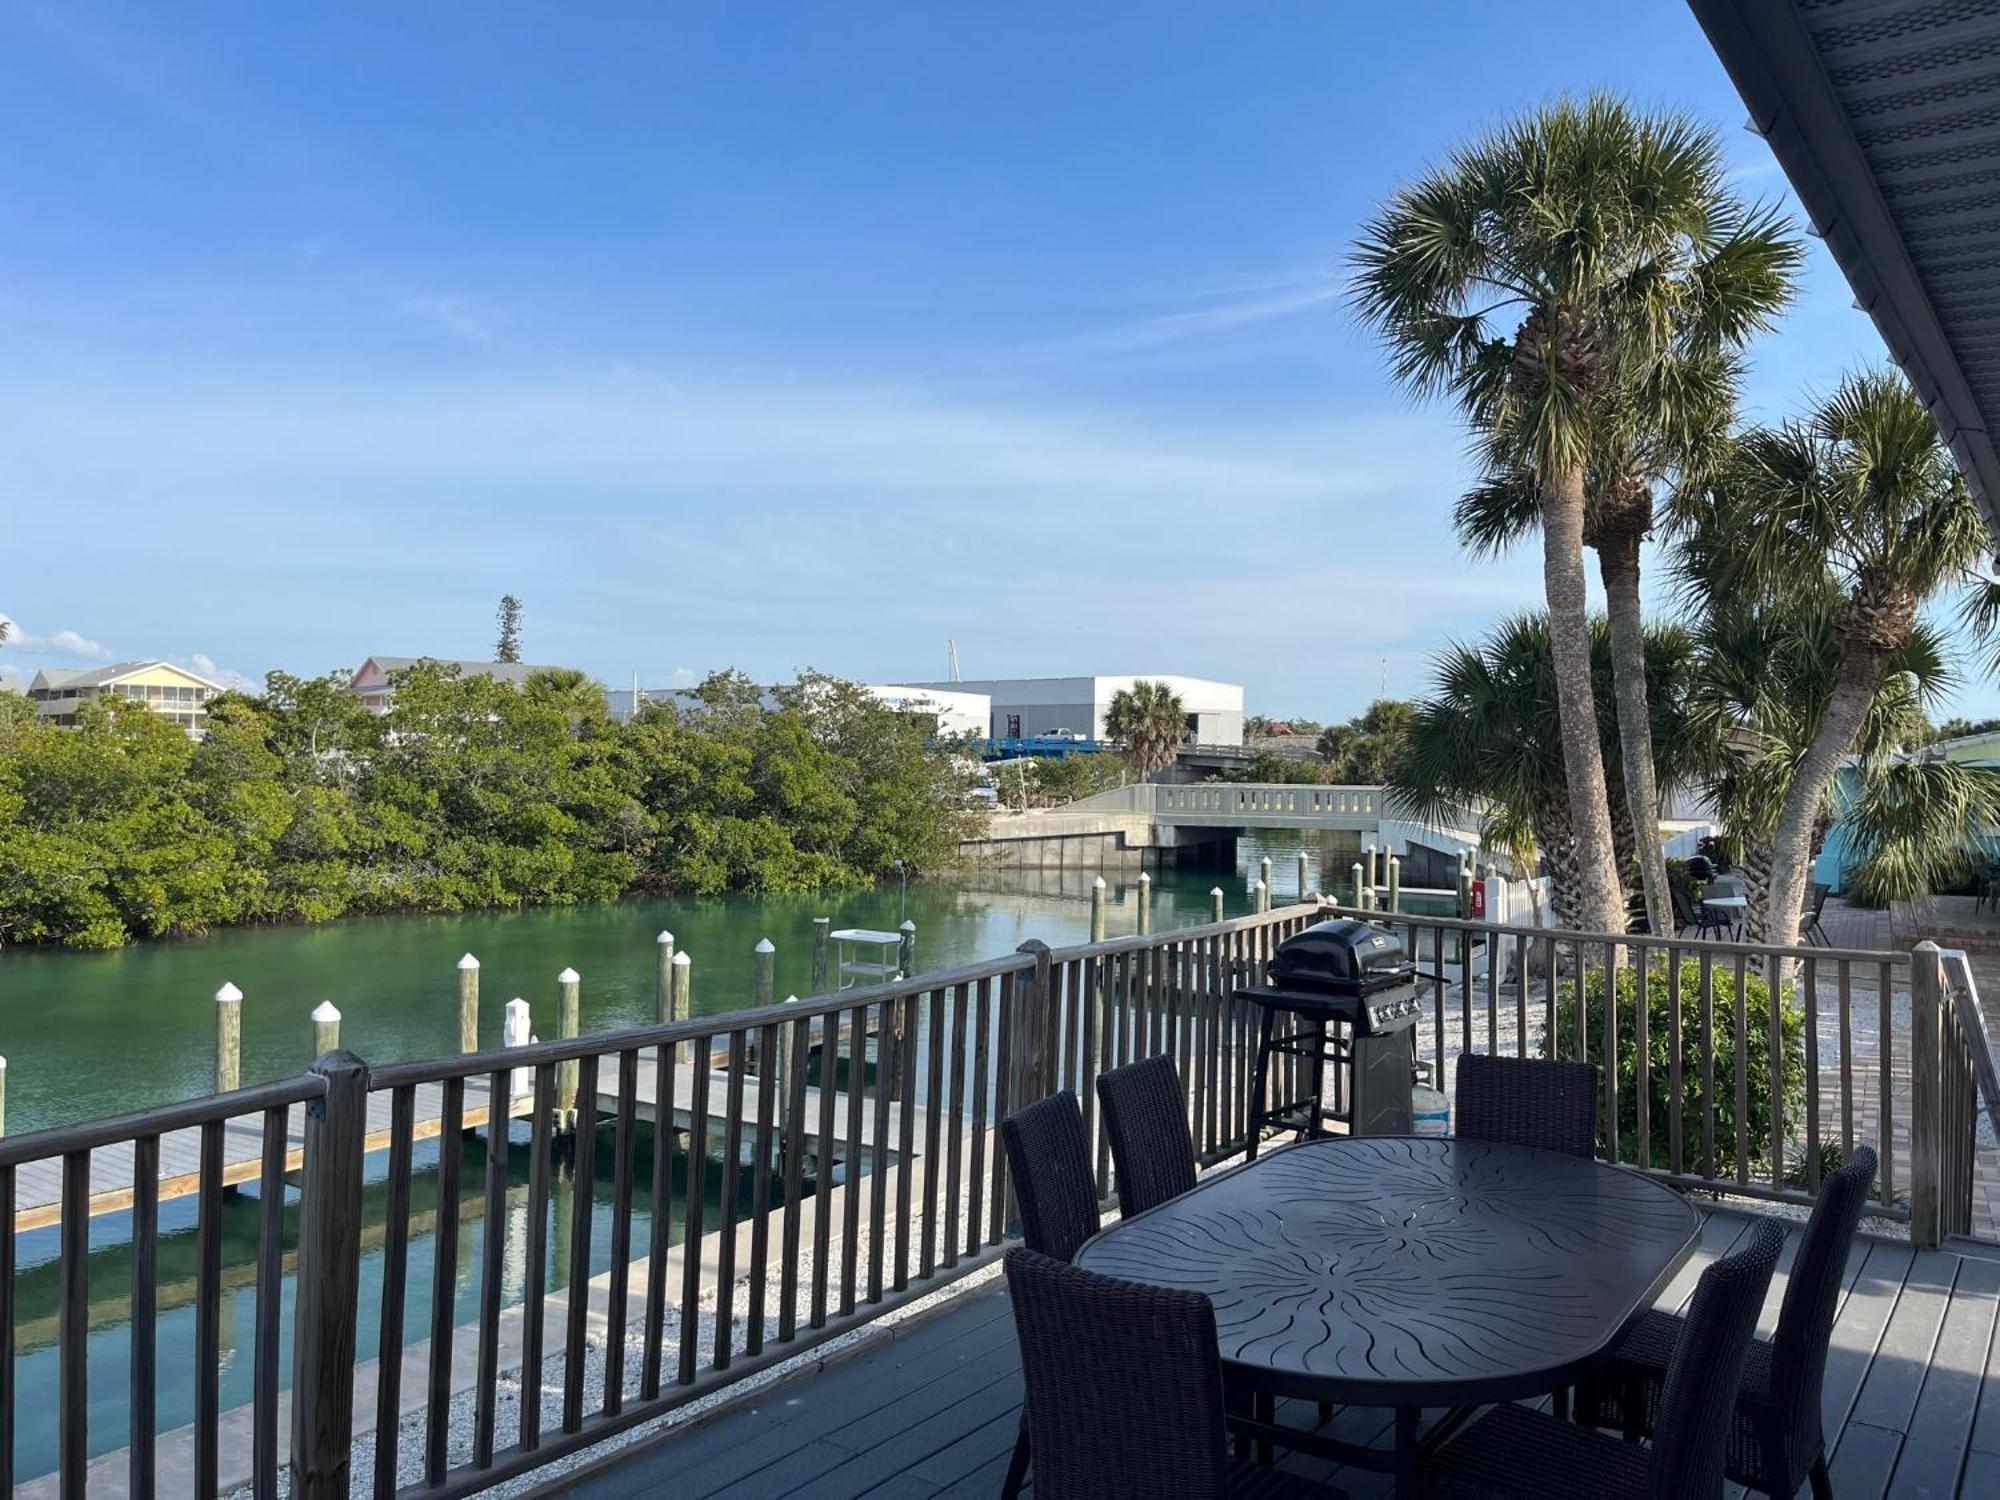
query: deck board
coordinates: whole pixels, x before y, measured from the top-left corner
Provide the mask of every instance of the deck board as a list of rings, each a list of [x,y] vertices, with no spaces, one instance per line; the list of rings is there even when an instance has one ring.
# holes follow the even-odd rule
[[[1004,1291],[990,1284],[949,1299],[939,1311],[900,1324],[850,1353],[732,1403],[686,1429],[654,1438],[546,1486],[542,1493],[658,1500],[749,1500],[796,1493],[823,1497],[990,1497],[999,1491],[1019,1419],[1020,1385],[1015,1343]],[[1915,1253],[1904,1243],[1863,1239],[1848,1259],[1828,1370],[1825,1408],[1835,1492],[1843,1497],[1946,1497],[2000,1494],[2000,1261],[1946,1251]],[[1695,1257],[1663,1292],[1659,1306],[1682,1309],[1703,1266],[1741,1239],[1750,1217],[1718,1211],[1705,1222]],[[1359,1500],[1387,1494],[1388,1476],[1348,1469],[1293,1451],[1278,1458],[1286,1471],[1337,1485]],[[1324,1430],[1354,1441],[1383,1441],[1390,1422],[1385,1411],[1338,1407]],[[1276,1420],[1302,1428],[1319,1424],[1311,1402],[1283,1401]],[[1784,1264],[1797,1248],[1794,1228]]]

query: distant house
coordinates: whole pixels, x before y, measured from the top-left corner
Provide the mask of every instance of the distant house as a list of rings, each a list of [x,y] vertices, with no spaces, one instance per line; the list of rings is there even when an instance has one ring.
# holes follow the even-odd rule
[[[1848,875],[1857,862],[1852,831],[1839,812],[1850,804],[1859,791],[1855,757],[1849,756],[1837,774],[1833,799],[1837,812],[1813,865],[1812,880],[1827,885],[1836,895],[1844,888]],[[2000,731],[1989,730],[1923,745],[1910,753],[1910,757],[1925,760],[1944,760],[1977,767],[1990,771],[2000,771]],[[2000,829],[1988,828],[1981,834],[1989,849],[2000,849]]]
[[[986,732],[996,739],[1058,735],[1094,740],[1106,739],[1105,720],[1113,697],[1144,679],[1163,682],[1180,698],[1186,717],[1185,737],[1192,743],[1235,746],[1243,743],[1244,693],[1240,685],[1170,674],[911,682],[896,691],[915,689],[988,698]]]
[[[520,685],[533,673],[557,669],[533,664],[441,659],[437,658],[375,655],[368,658],[356,669],[346,691],[361,699],[369,711],[379,715],[388,712],[393,694],[393,676],[426,661],[441,667],[456,668],[461,677],[487,677]]]
[[[80,705],[91,700],[118,698],[140,702],[185,728],[193,736],[199,738],[204,730],[209,699],[225,691],[223,685],[166,661],[138,661],[80,670],[44,669],[36,673],[26,692],[35,705],[38,718],[61,727],[74,726]]]

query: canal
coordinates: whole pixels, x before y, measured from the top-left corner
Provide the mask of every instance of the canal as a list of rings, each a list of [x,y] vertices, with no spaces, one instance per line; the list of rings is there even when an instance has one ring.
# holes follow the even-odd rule
[[[811,918],[825,914],[837,926],[896,928],[904,912],[902,891],[891,886],[827,896],[630,901],[587,908],[350,920],[314,927],[243,929],[95,955],[20,949],[0,955],[0,1054],[7,1056],[9,1134],[195,1096],[212,1088],[214,991],[227,980],[243,990],[243,1079],[247,1083],[295,1074],[309,1061],[312,1007],[329,999],[343,1012],[343,1044],[374,1063],[417,1058],[456,1050],[456,961],[471,951],[482,963],[482,1042],[498,1046],[502,1004],[518,994],[534,1005],[538,1029],[552,1032],[556,973],[569,966],[581,972],[586,1032],[652,1021],[656,933],[666,928],[693,960],[693,1010],[702,1015],[742,1008],[750,1001],[755,943],[766,936],[777,946],[777,994],[809,992]],[[936,971],[1012,950],[1031,936],[1057,946],[1088,940],[1091,872],[1047,871],[912,884],[906,897],[921,971]],[[26,1479],[55,1463],[55,1404],[36,1395],[56,1388],[56,1230],[21,1233],[17,1247],[17,1474]],[[90,1451],[102,1454],[125,1446],[130,1255],[128,1217],[108,1214],[92,1222],[89,1267]],[[1320,861],[1341,872],[1353,858],[1353,841],[1242,838],[1235,872],[1165,871],[1154,876],[1155,929],[1207,921],[1211,887],[1221,886],[1230,916],[1249,910],[1258,860],[1271,856],[1278,903],[1296,895],[1298,849],[1308,852],[1309,886],[1318,886]],[[161,1204],[158,1422],[164,1432],[193,1418],[195,1199]],[[248,1402],[258,1204],[253,1186],[225,1202],[222,1407]],[[412,1341],[428,1332],[438,1201],[434,1142],[417,1147],[405,1327]],[[547,1231],[550,1288],[566,1281],[570,1215],[591,1212],[594,1270],[608,1268],[609,1134],[599,1136],[598,1193],[580,1203],[561,1172]],[[474,1317],[483,1240],[482,1145],[469,1145],[461,1206],[455,1322]],[[374,1354],[380,1319],[381,1159],[371,1156],[359,1331],[361,1359]],[[518,1122],[509,1162],[515,1185],[504,1225],[505,1303],[520,1303],[526,1262],[526,1131]],[[1111,935],[1135,929],[1137,882],[1114,879],[1109,888]],[[644,1247],[652,1213],[639,1172],[632,1244]],[[706,1171],[710,1224],[719,1217],[721,1162]],[[677,1153],[672,1173],[676,1203],[683,1201],[688,1163]],[[282,1326],[290,1334],[290,1275]],[[636,1148],[650,1162],[650,1130]]]

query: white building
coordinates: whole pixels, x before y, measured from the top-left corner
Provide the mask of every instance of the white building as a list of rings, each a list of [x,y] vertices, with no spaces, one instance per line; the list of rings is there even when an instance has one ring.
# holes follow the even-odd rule
[[[1105,717],[1114,695],[1142,680],[1164,682],[1180,699],[1187,716],[1187,736],[1194,743],[1236,745],[1243,741],[1244,698],[1242,686],[1169,673],[911,683],[910,688],[985,696],[989,699],[987,731],[992,738],[1033,737],[1064,729],[1098,741],[1106,738]]]
[[[967,690],[961,684],[950,687],[863,684],[864,690],[897,712],[918,715],[935,720],[937,735],[942,738],[986,737],[989,732],[992,702],[985,692]]]

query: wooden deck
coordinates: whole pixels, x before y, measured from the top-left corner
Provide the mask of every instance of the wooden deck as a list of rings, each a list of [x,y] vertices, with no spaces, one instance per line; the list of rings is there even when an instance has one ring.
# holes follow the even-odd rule
[[[749,1396],[693,1424],[552,1482],[539,1493],[655,1500],[754,1500],[799,1494],[825,1500],[862,1496],[997,1496],[1019,1420],[1020,1383],[1012,1323],[1004,1292],[991,1283],[952,1299],[931,1315],[883,1330],[852,1354]],[[1887,1496],[2000,1495],[2000,1246],[1969,1242],[1931,1253],[1884,1239],[1862,1239],[1848,1261],[1825,1382],[1823,1419],[1832,1444],[1832,1485],[1842,1500]],[[1727,1251],[1752,1221],[1742,1214],[1711,1213],[1696,1256],[1662,1295],[1661,1306],[1682,1307],[1706,1262]],[[1356,1497],[1386,1494],[1387,1477],[1291,1455],[1285,1468],[1334,1483]],[[1389,1414],[1368,1408],[1337,1409],[1326,1429],[1352,1441],[1382,1436]],[[1760,1331],[1773,1325],[1797,1235],[1792,1233]],[[1319,1419],[1309,1403],[1281,1403],[1281,1420],[1307,1427]]]

